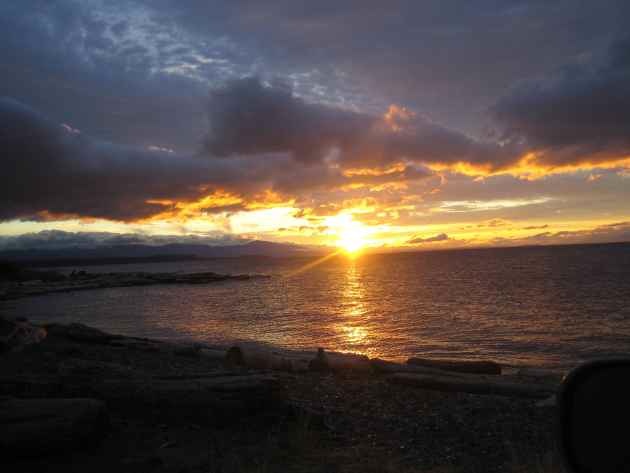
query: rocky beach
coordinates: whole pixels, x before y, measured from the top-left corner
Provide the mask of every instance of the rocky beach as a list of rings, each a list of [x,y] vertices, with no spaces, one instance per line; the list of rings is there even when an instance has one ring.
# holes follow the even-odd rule
[[[93,472],[258,472],[289,471],[354,472],[423,471],[427,472],[560,471],[554,453],[554,394],[563,373],[527,368],[509,367],[493,362],[461,362],[411,359],[406,363],[395,363],[359,355],[330,352],[288,351],[250,344],[227,347],[174,343],[110,334],[79,324],[31,324],[26,320],[1,319],[2,353],[0,357],[0,421],[5,427],[0,435],[1,456],[12,465],[11,471]]]

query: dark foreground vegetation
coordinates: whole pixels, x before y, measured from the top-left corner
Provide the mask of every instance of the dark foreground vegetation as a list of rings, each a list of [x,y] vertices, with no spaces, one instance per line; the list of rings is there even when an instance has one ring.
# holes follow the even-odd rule
[[[402,365],[360,356],[331,353],[288,352],[251,346],[225,348],[177,344],[111,335],[79,324],[35,326],[23,321],[0,319],[0,455],[11,471],[82,472],[362,472],[558,472],[553,455],[553,392],[559,380],[557,373],[501,367],[497,375],[495,363],[436,363],[420,360]]]

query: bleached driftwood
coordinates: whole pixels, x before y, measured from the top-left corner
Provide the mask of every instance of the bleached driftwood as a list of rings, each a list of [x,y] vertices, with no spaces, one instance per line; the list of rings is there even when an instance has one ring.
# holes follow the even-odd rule
[[[503,396],[544,399],[554,394],[554,388],[544,384],[520,383],[503,379],[499,376],[469,375],[447,375],[425,374],[398,373],[392,375],[387,379],[392,383],[432,390]]]
[[[18,396],[23,398],[85,396],[116,403],[151,405],[165,407],[192,408],[207,408],[220,411],[256,410],[282,403],[284,399],[284,388],[273,375],[256,373],[236,373],[223,371],[211,372],[198,375],[164,376],[144,376],[130,373],[125,377],[107,377],[86,376],[78,373],[67,373],[63,375],[14,375],[10,377],[0,377],[0,395]]]
[[[383,374],[408,373],[423,374],[449,375],[456,376],[460,374],[460,373],[450,371],[446,371],[441,369],[395,362],[378,358],[369,359],[373,369],[376,373]]]
[[[352,371],[367,372],[372,370],[369,358],[364,355],[350,353],[326,352],[329,365],[333,371]]]
[[[232,367],[238,366],[252,369],[275,370],[291,372],[300,372],[308,370],[309,357],[293,354],[270,350],[262,347],[250,346],[233,346],[225,353],[225,362],[227,366]]]
[[[349,353],[329,352],[319,349],[317,353],[309,352],[276,351],[254,346],[232,346],[226,354],[226,365],[231,366],[243,366],[249,368],[275,370],[294,372],[301,372],[309,370],[320,371],[328,370],[333,371],[368,371],[372,369],[369,358],[363,355]]]
[[[501,374],[501,365],[493,361],[459,360],[443,360],[412,357],[407,360],[407,364],[431,368],[435,368],[448,371],[452,371],[466,373],[484,374],[495,375]]]
[[[156,377],[144,380],[126,379],[115,379],[103,380],[94,384],[94,390],[107,401],[119,401],[166,407],[201,408],[211,408],[220,411],[261,410],[277,405],[284,399],[284,391],[275,377],[263,374],[238,375],[221,373],[217,376],[179,379],[162,378]]]

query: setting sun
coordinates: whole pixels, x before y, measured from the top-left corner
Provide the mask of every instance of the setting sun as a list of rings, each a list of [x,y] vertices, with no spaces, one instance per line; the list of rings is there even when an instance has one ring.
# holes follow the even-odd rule
[[[342,233],[338,245],[342,248],[349,253],[356,253],[359,251],[365,246],[365,242],[362,234],[351,229]]]
[[[342,215],[335,218],[334,226],[337,227],[338,240],[335,244],[349,254],[356,254],[366,246],[367,242],[366,238],[368,234],[368,229],[361,223],[353,220],[351,216],[347,215]]]

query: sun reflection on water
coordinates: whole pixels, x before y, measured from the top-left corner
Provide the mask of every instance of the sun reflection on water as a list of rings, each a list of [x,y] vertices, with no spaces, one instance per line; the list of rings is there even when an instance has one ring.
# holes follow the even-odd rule
[[[341,309],[340,320],[335,326],[335,331],[339,334],[341,349],[358,353],[369,354],[365,347],[369,345],[372,334],[366,322],[366,315],[368,310],[365,295],[365,288],[362,279],[362,275],[355,258],[347,260],[348,267],[346,271],[344,285],[341,295]]]

